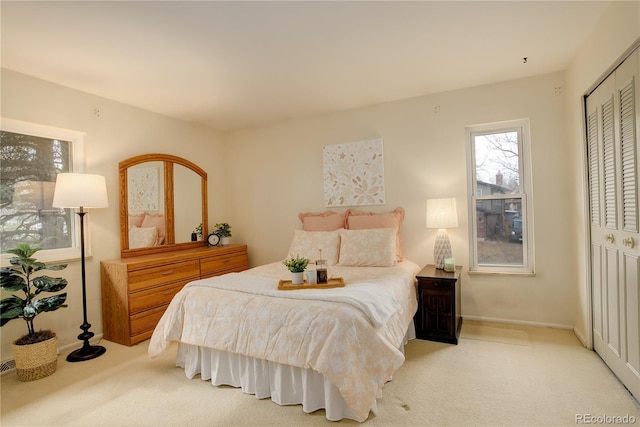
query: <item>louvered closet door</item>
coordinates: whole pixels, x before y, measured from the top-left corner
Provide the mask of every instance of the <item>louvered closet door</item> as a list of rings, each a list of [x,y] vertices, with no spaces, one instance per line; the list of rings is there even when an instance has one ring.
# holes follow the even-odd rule
[[[591,250],[593,329],[594,348],[612,370],[636,397],[640,399],[640,294],[639,290],[640,272],[640,244],[638,199],[640,160],[638,154],[638,132],[640,121],[640,115],[637,103],[640,92],[638,85],[639,56],[637,50],[606,80],[588,97],[586,109],[591,227]]]

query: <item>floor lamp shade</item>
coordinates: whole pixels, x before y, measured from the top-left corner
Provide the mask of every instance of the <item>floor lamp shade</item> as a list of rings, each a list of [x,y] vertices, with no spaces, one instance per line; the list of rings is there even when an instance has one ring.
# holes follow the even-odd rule
[[[101,346],[93,346],[88,342],[95,334],[89,331],[91,325],[87,319],[86,286],[84,231],[84,217],[86,213],[83,208],[102,208],[108,206],[105,176],[76,173],[59,173],[56,179],[56,185],[53,200],[53,208],[78,208],[80,229],[81,265],[82,282],[83,324],[79,327],[83,331],[77,338],[83,341],[83,347],[72,352],[67,357],[67,361],[72,362],[86,361],[100,356],[106,352],[106,348]]]
[[[426,210],[426,228],[438,229],[434,249],[434,261],[437,269],[444,269],[445,259],[452,256],[451,248],[446,228],[458,228],[458,220],[457,215],[456,202],[454,198],[445,198],[441,199],[428,199]]]
[[[57,175],[55,191],[53,201],[53,207],[60,208],[103,208],[108,206],[108,200],[106,188],[106,181],[104,176],[99,175],[76,173],[61,173]]]

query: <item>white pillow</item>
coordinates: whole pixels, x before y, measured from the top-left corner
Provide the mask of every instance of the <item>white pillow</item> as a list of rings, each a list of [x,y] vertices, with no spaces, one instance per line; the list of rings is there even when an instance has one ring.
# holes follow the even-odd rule
[[[379,228],[375,229],[349,230],[339,229],[341,240],[338,265],[343,266],[381,266],[379,267],[394,266],[396,263],[396,239],[397,231],[393,228]]]
[[[296,229],[286,258],[290,255],[295,256],[299,255],[309,259],[311,264],[320,258],[320,249],[322,252],[322,259],[327,260],[328,265],[335,265],[338,261],[338,254],[340,246],[340,230],[328,231],[306,231]]]
[[[136,248],[155,246],[158,236],[158,231],[157,227],[142,227],[132,226],[129,230],[129,248],[131,249]]]

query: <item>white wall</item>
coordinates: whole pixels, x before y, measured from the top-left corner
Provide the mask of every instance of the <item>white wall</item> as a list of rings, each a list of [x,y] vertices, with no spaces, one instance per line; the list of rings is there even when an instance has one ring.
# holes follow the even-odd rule
[[[425,206],[427,198],[455,197],[459,208],[459,228],[449,231],[456,262],[465,266],[462,282],[462,314],[468,317],[506,320],[570,326],[573,320],[571,253],[569,199],[569,154],[566,97],[563,91],[556,95],[556,88],[565,86],[563,73],[554,73],[520,80],[444,93],[362,108],[305,120],[298,120],[225,135],[230,220],[239,239],[248,242],[252,265],[284,259],[287,253],[293,229],[301,227],[296,214],[302,211],[323,211],[322,146],[379,137],[384,139],[386,205],[366,210],[389,211],[401,205],[407,212],[403,231],[404,249],[408,258],[422,265],[433,262],[435,231],[425,229]],[[530,118],[533,165],[534,210],[537,275],[533,277],[468,275],[468,216],[465,126],[521,118]]]
[[[209,224],[226,221],[233,225],[233,241],[248,243],[251,266],[278,260],[286,256],[293,229],[299,227],[298,211],[323,211],[322,146],[379,137],[384,139],[386,190],[387,205],[369,209],[384,212],[401,205],[407,211],[403,234],[406,257],[420,264],[432,263],[435,232],[424,227],[425,199],[437,197],[457,197],[460,227],[449,231],[456,261],[468,268],[468,234],[465,126],[528,117],[531,122],[535,215],[536,277],[462,275],[463,316],[568,326],[575,324],[578,335],[589,337],[586,226],[585,213],[581,95],[639,35],[640,12],[638,2],[613,2],[588,47],[583,48],[566,73],[557,73],[422,97],[222,135],[206,129],[5,70],[1,74],[2,94],[0,116],[78,131],[86,133],[86,172],[106,175],[111,207],[90,212],[88,222],[93,258],[87,261],[88,311],[93,333],[102,333],[100,293],[99,261],[119,257],[119,231],[117,165],[123,159],[148,152],[163,152],[184,157],[204,168],[209,174]],[[82,318],[79,262],[75,261],[61,274],[71,282],[67,288],[69,307],[37,317],[36,328],[52,328],[59,334],[61,347],[79,344],[76,338]],[[10,357],[10,343],[26,329],[17,319],[0,329],[1,361]]]
[[[220,202],[225,196],[224,162],[219,154],[223,151],[220,135],[216,132],[60,86],[3,69],[1,76],[1,116],[85,133],[86,172],[104,175],[107,181],[110,207],[93,210],[87,215],[87,229],[91,238],[91,249],[93,256],[86,264],[88,316],[94,333],[102,334],[99,261],[120,258],[119,224],[118,163],[128,157],[153,152],[167,153],[183,157],[199,165],[208,172],[209,194],[209,223],[225,216],[224,205]],[[59,346],[78,345],[77,335],[82,332],[79,327],[82,322],[82,301],[79,261],[74,261],[59,275],[68,279],[69,284],[66,288],[68,307],[39,315],[35,320],[36,329],[52,329],[59,335]],[[11,357],[11,342],[27,331],[23,320],[12,321],[0,329],[1,361]],[[94,113],[94,108],[100,110],[99,118]]]
[[[584,124],[583,97],[587,91],[620,57],[628,49],[635,44],[640,34],[640,2],[622,2],[618,1],[612,3],[598,25],[572,62],[567,71],[569,116],[571,146],[570,150],[571,188],[575,191],[571,191],[572,227],[572,246],[574,250],[574,259],[570,269],[575,272],[575,280],[573,284],[573,298],[576,308],[573,321],[576,333],[587,346],[591,345],[590,293],[588,233],[588,207],[585,163],[586,155],[586,143],[584,137]]]

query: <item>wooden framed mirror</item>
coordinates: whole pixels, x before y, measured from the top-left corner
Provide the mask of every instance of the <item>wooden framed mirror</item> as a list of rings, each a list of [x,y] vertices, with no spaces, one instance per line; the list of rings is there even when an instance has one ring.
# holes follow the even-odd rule
[[[203,169],[188,160],[172,155],[155,153],[137,156],[119,162],[119,171],[121,243],[121,258],[206,246],[206,238],[208,233],[207,174]],[[200,226],[201,233],[196,241],[192,241],[192,233]]]

